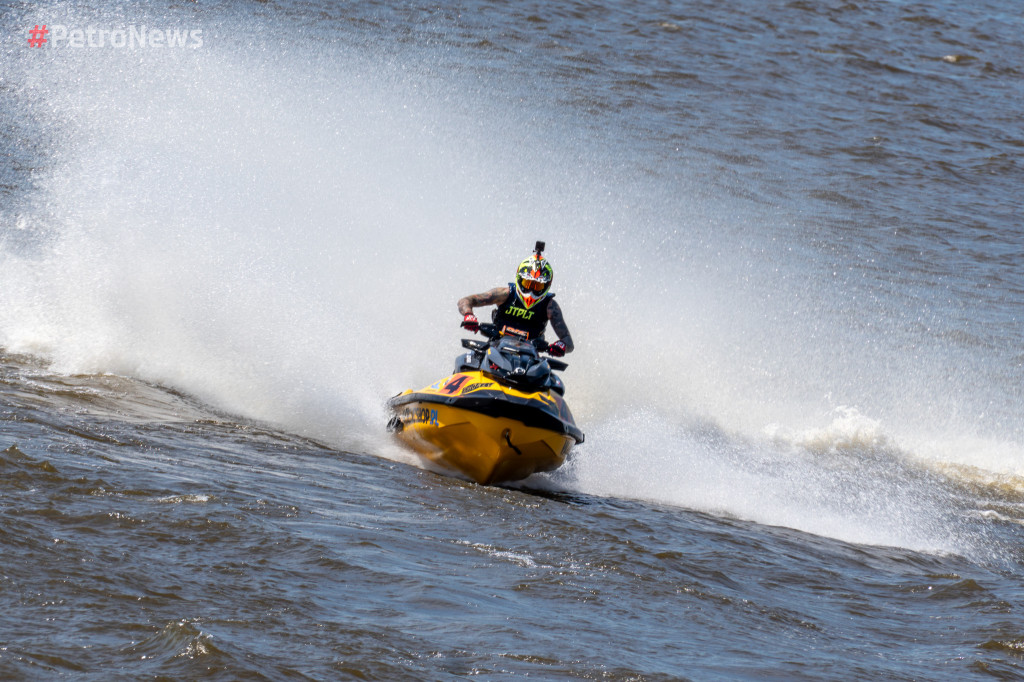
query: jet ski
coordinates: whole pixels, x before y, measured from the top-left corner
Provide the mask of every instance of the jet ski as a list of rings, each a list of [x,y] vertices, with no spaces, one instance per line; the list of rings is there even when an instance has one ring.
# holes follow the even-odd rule
[[[445,470],[485,485],[521,480],[537,472],[552,471],[562,466],[571,448],[585,440],[564,399],[564,383],[554,372],[567,369],[567,363],[540,355],[546,345],[542,340],[530,341],[515,335],[513,330],[500,331],[495,324],[479,324],[480,332],[490,340],[462,339],[462,347],[470,351],[456,358],[455,373],[417,391],[408,390],[390,399],[387,404],[393,413],[387,427],[399,440],[423,458]]]

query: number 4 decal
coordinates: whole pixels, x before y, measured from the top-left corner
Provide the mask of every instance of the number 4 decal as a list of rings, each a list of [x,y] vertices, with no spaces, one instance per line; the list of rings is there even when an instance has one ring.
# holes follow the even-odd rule
[[[468,378],[468,375],[460,374],[451,379],[441,390],[451,395],[458,391]]]

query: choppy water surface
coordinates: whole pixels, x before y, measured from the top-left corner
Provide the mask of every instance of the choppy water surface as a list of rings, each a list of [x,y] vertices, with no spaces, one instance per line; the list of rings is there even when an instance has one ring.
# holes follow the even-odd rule
[[[727,679],[1018,679],[1024,676],[1024,476],[1021,173],[1024,19],[1016,6],[988,3],[542,3],[396,4],[224,3],[202,6],[9,2],[0,9],[0,150],[0,506],[0,677],[7,679],[446,679],[452,677],[630,680]],[[458,347],[457,297],[503,283],[536,239],[547,239],[559,296],[578,345],[565,375],[567,397],[588,439],[565,469],[512,488],[484,488],[422,470],[383,433],[385,397],[444,375]],[[116,29],[144,25],[204,31],[199,49],[30,48],[25,40],[34,25]]]

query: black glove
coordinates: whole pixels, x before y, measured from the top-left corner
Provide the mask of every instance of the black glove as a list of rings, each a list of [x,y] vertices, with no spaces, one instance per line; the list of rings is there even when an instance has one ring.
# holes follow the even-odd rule
[[[559,340],[549,345],[546,351],[548,354],[554,357],[563,357],[566,352],[566,347],[564,343],[560,340]]]
[[[471,332],[475,333],[479,331],[479,320],[471,313],[465,314],[461,326]]]

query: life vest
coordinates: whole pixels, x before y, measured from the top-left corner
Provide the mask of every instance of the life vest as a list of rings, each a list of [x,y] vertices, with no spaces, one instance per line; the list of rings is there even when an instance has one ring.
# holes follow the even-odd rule
[[[506,334],[512,334],[523,336],[528,339],[534,339],[543,336],[548,320],[548,307],[555,294],[549,293],[540,301],[528,308],[519,296],[513,283],[509,283],[509,289],[510,295],[506,302],[496,307],[492,314],[492,320],[497,327]]]

